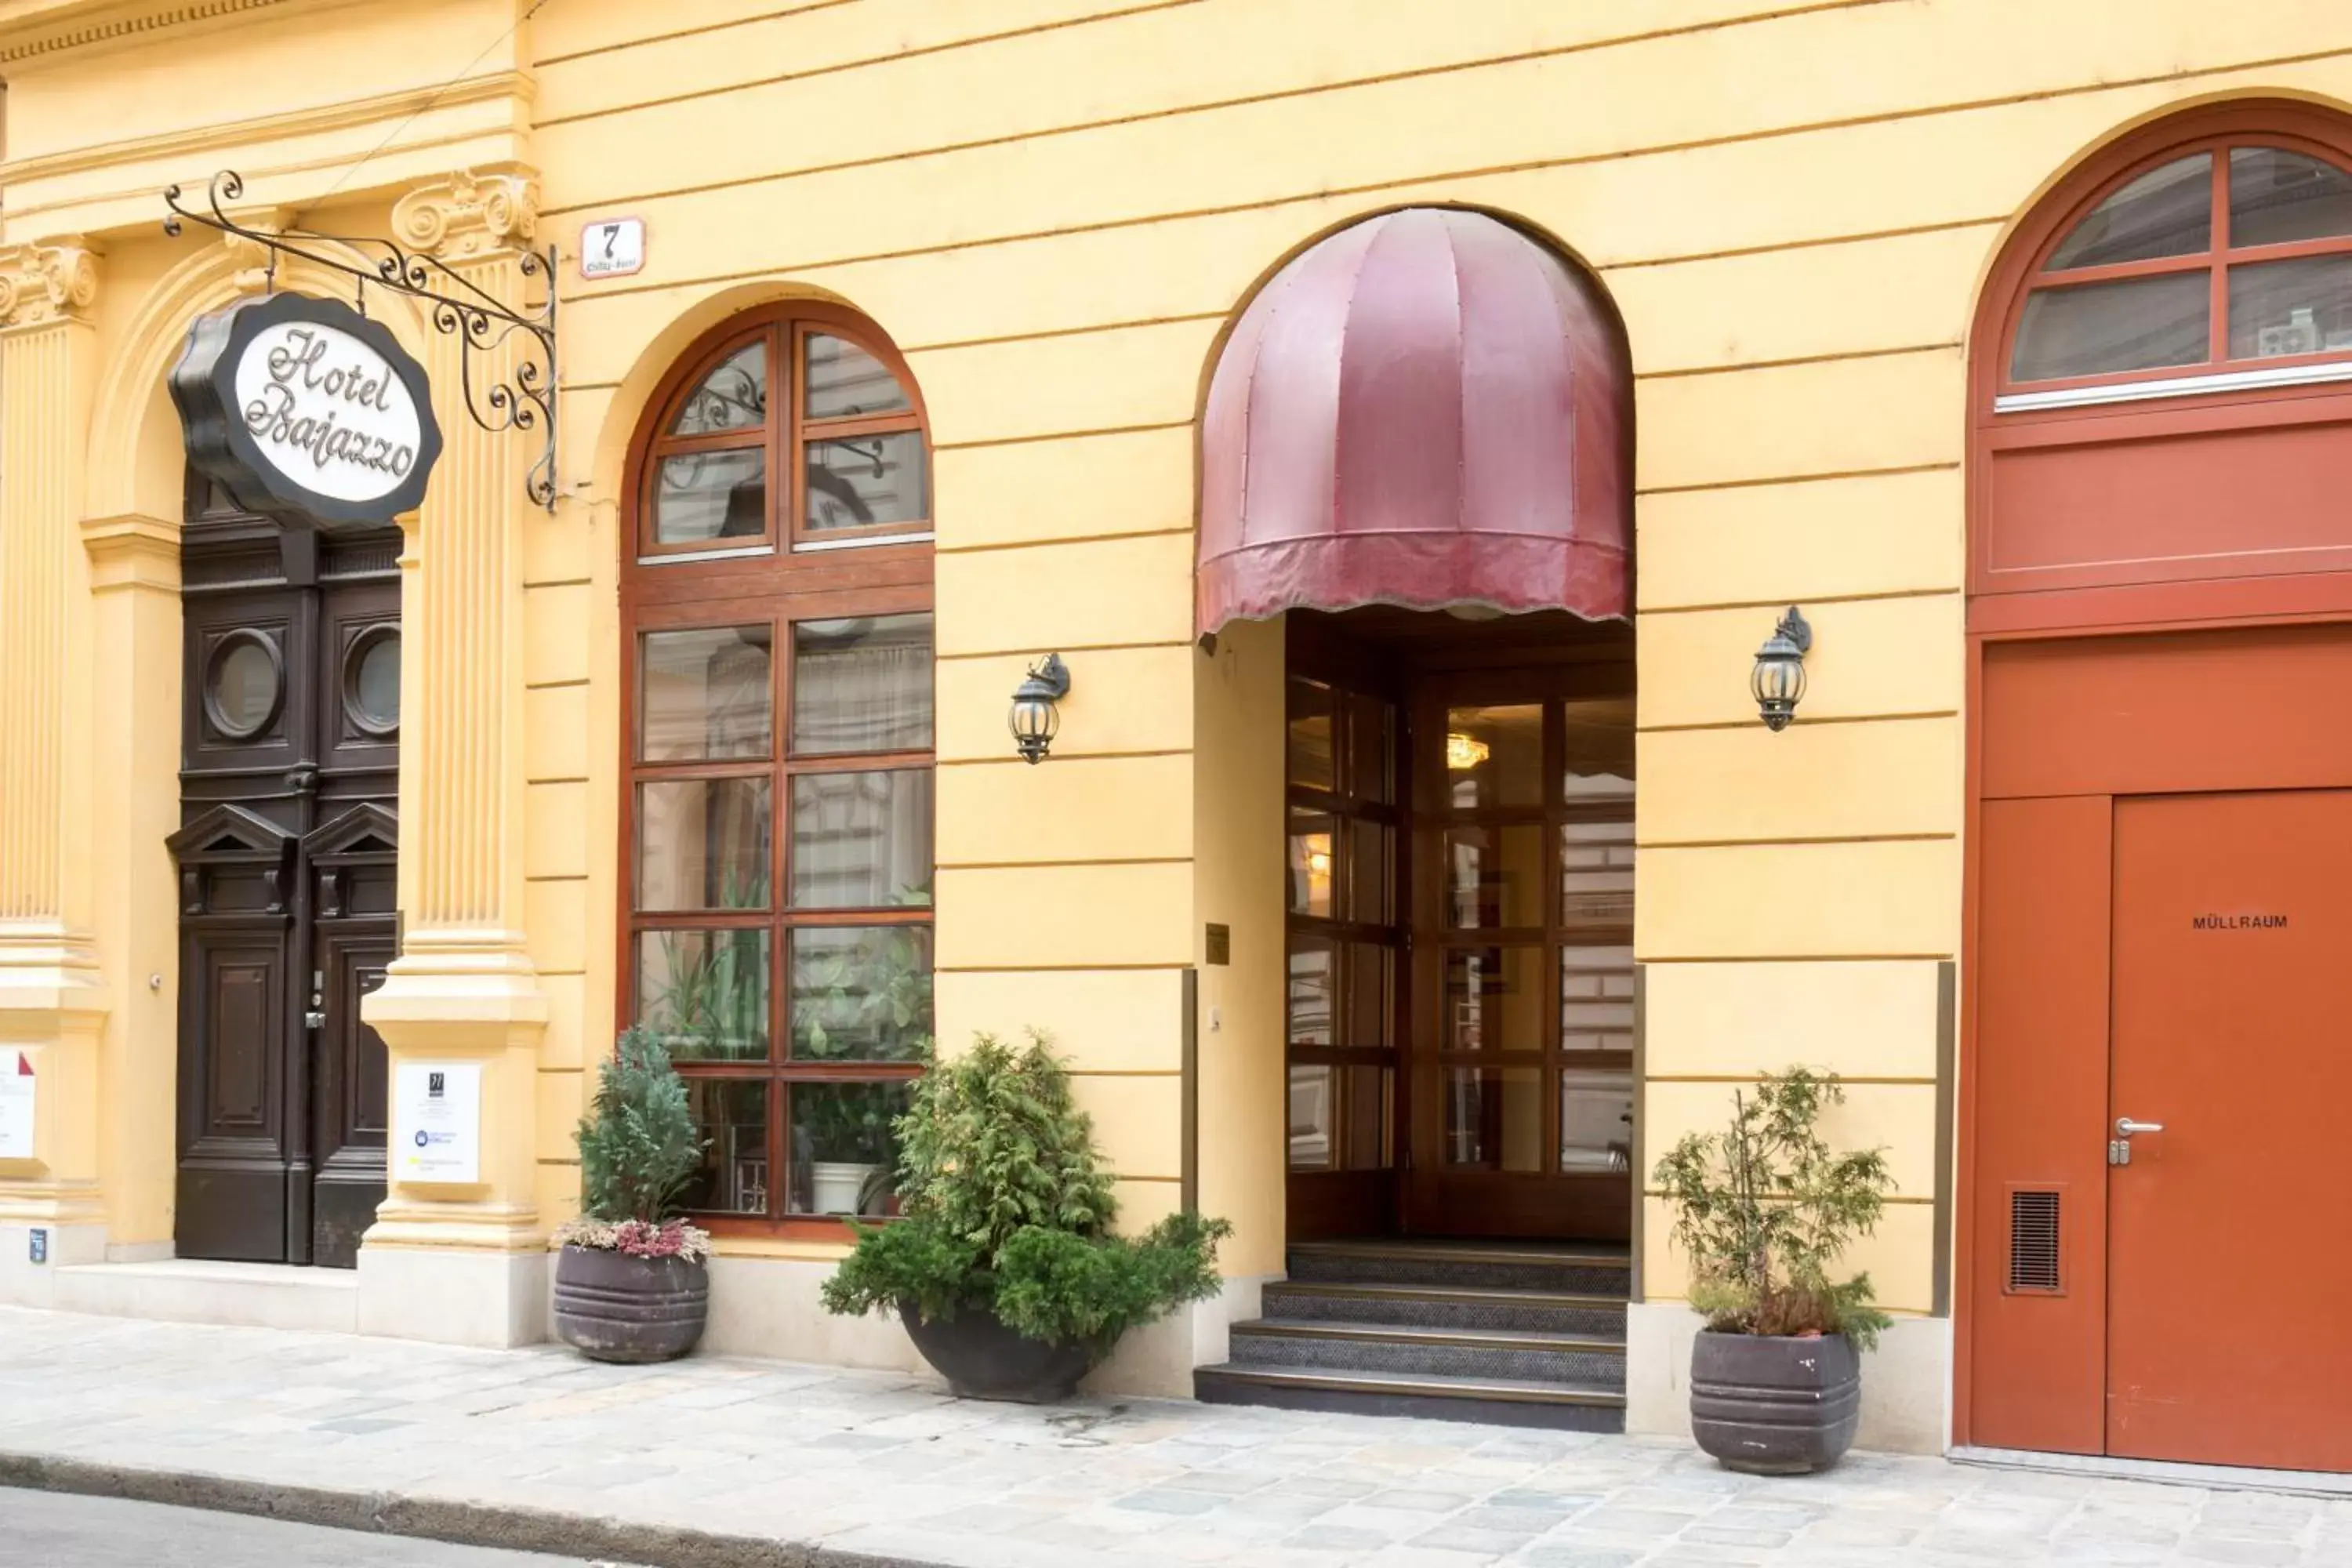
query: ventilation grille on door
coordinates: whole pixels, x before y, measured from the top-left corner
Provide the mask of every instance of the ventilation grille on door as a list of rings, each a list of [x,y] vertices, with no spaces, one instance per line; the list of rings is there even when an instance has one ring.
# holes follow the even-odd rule
[[[2055,1293],[2061,1289],[2060,1258],[2060,1193],[2048,1190],[2011,1190],[2010,1252],[2008,1289],[2011,1292]]]

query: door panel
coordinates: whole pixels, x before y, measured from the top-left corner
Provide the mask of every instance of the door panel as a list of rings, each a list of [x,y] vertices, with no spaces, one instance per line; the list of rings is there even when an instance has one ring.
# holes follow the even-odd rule
[[[283,975],[275,955],[245,950],[205,952],[205,1037],[208,1041],[210,1129],[266,1134],[270,1131],[272,1090],[278,1063],[272,997]]]
[[[2342,1183],[2343,1118],[2352,1100],[2352,1054],[2343,1047],[2352,984],[2352,790],[2125,799],[2116,813],[2114,1031],[2110,1114],[2163,1125],[2129,1140],[2130,1163],[2109,1170],[2109,1317],[2105,1439],[2111,1455],[2335,1471],[2352,1468],[2352,1341],[2341,1331],[2346,1301],[2352,1300],[2352,1256],[2330,1220]]]
[[[2105,1207],[2111,801],[2105,795],[1984,803],[1980,828],[1980,939],[1978,949],[1978,1158],[1974,1166],[1971,1338],[1973,1440],[1985,1446],[2085,1454],[2103,1451],[2105,1310]]]
[[[1633,815],[1633,701],[1612,691],[1610,672],[1570,668],[1450,672],[1418,682],[1412,704],[1412,1137],[1404,1221],[1419,1235],[1623,1241],[1631,1230]]]
[[[2084,795],[2121,795],[2338,786],[2352,779],[2352,726],[2311,721],[2310,715],[2331,712],[2352,684],[2352,626],[2313,625],[1990,645],[1983,658],[1982,794],[1986,798]]]
[[[318,1032],[320,1074],[315,1147],[320,1151],[312,1226],[312,1261],[330,1267],[355,1267],[359,1240],[385,1194],[388,1057],[382,1038],[359,1018],[361,998],[379,986],[397,950],[388,931],[357,934],[333,929],[340,922],[321,921],[320,947],[325,1024]]]
[[[191,1256],[267,1261],[281,1260],[286,1231],[283,1011],[277,1002],[284,984],[285,930],[254,930],[249,921],[192,932],[183,947],[182,1152],[177,1194],[180,1249]]]
[[[1286,699],[1286,1234],[1298,1241],[1389,1234],[1394,1231],[1401,1086],[1395,1068],[1403,986],[1401,742],[1397,710],[1360,658],[1303,657],[1295,647]]]

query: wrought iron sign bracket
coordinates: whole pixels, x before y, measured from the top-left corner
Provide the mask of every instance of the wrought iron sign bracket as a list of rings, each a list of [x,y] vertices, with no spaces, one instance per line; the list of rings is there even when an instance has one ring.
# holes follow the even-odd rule
[[[525,478],[530,500],[552,513],[557,501],[557,249],[520,251],[517,264],[523,277],[546,280],[543,303],[518,308],[508,305],[436,258],[412,252],[387,238],[328,235],[297,228],[276,232],[250,227],[230,216],[225,205],[241,198],[245,184],[236,172],[225,170],[211,178],[201,210],[187,201],[178,184],[164,190],[166,235],[180,236],[185,220],[257,246],[266,252],[268,286],[274,292],[278,258],[289,256],[353,279],[353,307],[364,317],[371,286],[422,303],[436,331],[459,340],[462,402],[477,427],[494,435],[512,430],[543,434],[542,452]],[[517,352],[511,370],[494,374],[476,366],[512,344]],[[319,242],[347,246],[373,260],[373,266],[327,251]]]

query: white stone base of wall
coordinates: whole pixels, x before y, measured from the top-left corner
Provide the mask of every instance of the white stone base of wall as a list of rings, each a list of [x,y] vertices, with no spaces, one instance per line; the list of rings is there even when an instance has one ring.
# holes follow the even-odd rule
[[[551,1265],[548,1253],[371,1247],[363,1243],[359,1252],[357,1330],[360,1333],[498,1349],[541,1342],[547,1337]]]
[[[1939,1455],[1948,1448],[1952,1367],[1952,1331],[1949,1318],[1898,1318],[1862,1366],[1862,1407],[1856,1447],[1881,1451]],[[1692,1345],[1703,1320],[1681,1302],[1634,1303],[1629,1310],[1627,1331],[1627,1429],[1630,1434],[1690,1437],[1688,1376]]]
[[[552,1254],[362,1247],[357,1270],[173,1258],[168,1243],[110,1248],[103,1226],[48,1226],[47,1263],[29,1263],[30,1226],[0,1224],[0,1303],[159,1321],[360,1333],[499,1349],[552,1339]],[[835,1268],[832,1262],[720,1256],[711,1260],[710,1316],[701,1349],[707,1352],[926,1374],[930,1371],[895,1319],[837,1317],[824,1311],[818,1290]],[[1084,1385],[1090,1395],[1191,1398],[1193,1369],[1228,1359],[1230,1325],[1259,1316],[1264,1279],[1229,1279],[1220,1297],[1184,1307],[1126,1338]]]
[[[880,1370],[919,1372],[928,1369],[896,1321],[875,1316],[854,1319],[827,1314],[819,1300],[820,1287],[835,1272],[835,1263],[797,1259],[719,1256],[709,1261],[709,1318],[699,1349],[708,1353],[768,1358]]]
[[[12,1222],[0,1224],[0,1302],[35,1308],[57,1308],[57,1281],[63,1268],[102,1262],[106,1256],[106,1226],[100,1224],[53,1225],[36,1226]],[[46,1231],[47,1262],[37,1264],[30,1260],[34,1230]]]
[[[819,1289],[835,1268],[832,1262],[720,1256],[710,1262],[710,1317],[700,1348],[707,1352],[929,1374],[930,1371],[894,1317],[842,1318],[824,1311]],[[1263,1279],[1229,1279],[1219,1298],[1188,1306],[1123,1339],[1110,1358],[1089,1376],[1084,1388],[1088,1394],[1191,1398],[1193,1367],[1226,1360],[1230,1325],[1259,1315]],[[547,1332],[552,1337],[551,1302]]]
[[[1265,1278],[1229,1278],[1220,1297],[1181,1307],[1162,1320],[1125,1336],[1108,1359],[1083,1384],[1083,1393],[1099,1396],[1119,1395],[1189,1399],[1193,1397],[1192,1372],[1197,1366],[1219,1364],[1228,1359],[1231,1324],[1259,1317]]]

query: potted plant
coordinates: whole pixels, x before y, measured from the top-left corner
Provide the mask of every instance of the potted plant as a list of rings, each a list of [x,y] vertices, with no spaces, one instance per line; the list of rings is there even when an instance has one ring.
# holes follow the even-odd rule
[[[824,1085],[815,1091],[793,1096],[794,1149],[810,1151],[808,1178],[812,1212],[824,1215],[870,1215],[884,1212],[891,1197],[892,1126],[899,1109],[898,1083],[850,1081]]]
[[[846,945],[794,955],[793,1058],[808,1061],[906,1062],[925,1060],[930,1053],[931,980],[926,927],[880,926],[860,930]],[[901,1086],[892,1083],[842,1082],[793,1100],[795,1151],[805,1151],[810,1206],[815,1213],[867,1215],[888,1213],[892,1194],[892,1122],[901,1108]],[[910,889],[894,902],[928,902],[928,895]]]
[[[642,1017],[668,1052],[710,1060],[758,1059],[766,1055],[765,942],[726,931],[663,932],[659,938],[660,967],[646,975]]]
[[[677,1197],[701,1163],[704,1149],[688,1109],[686,1089],[658,1037],[635,1026],[622,1035],[615,1054],[603,1062],[593,1108],[576,1130],[582,1184],[582,1214],[560,1227],[554,1301],[558,1336],[594,1360],[633,1363],[668,1360],[686,1353],[698,1341],[707,1320],[709,1234],[687,1223],[677,1209]]]
[[[1113,1235],[1112,1177],[1101,1168],[1088,1118],[1075,1106],[1066,1068],[1035,1030],[1024,1048],[983,1034],[955,1061],[931,1059],[898,1125],[900,1219],[872,1227],[853,1225],[858,1245],[823,1288],[826,1310],[845,1315],[897,1310],[919,1351],[959,1396],[1041,1402],[1066,1398],[1125,1331],[1218,1290],[1213,1248],[1231,1225],[1187,1212],[1169,1216],[1135,1239]]]
[[[1838,1079],[1800,1068],[1765,1077],[1753,1091],[1735,1091],[1731,1121],[1722,1133],[1685,1135],[1657,1164],[1654,1178],[1675,1210],[1674,1235],[1692,1266],[1691,1305],[1707,1320],[1695,1344],[1690,1376],[1693,1430],[1699,1447],[1731,1469],[1759,1474],[1803,1473],[1829,1468],[1853,1442],[1859,1414],[1859,1360],[1891,1321],[1874,1307],[1867,1274],[1834,1280],[1829,1270],[1849,1242],[1874,1230],[1892,1182],[1882,1150],[1835,1153],[1816,1131],[1822,1110],[1844,1100]]]

